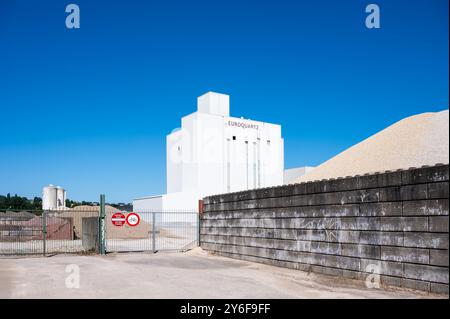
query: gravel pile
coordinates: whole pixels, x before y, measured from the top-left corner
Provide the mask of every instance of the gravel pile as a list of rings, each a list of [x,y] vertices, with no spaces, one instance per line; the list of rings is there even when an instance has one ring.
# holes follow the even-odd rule
[[[438,112],[423,113],[406,118],[396,123],[342,152],[296,180],[297,183],[318,180],[349,176],[362,175],[368,173],[382,172],[387,170],[406,169],[413,167],[420,167],[424,165],[434,165],[438,163],[449,164],[449,110]]]

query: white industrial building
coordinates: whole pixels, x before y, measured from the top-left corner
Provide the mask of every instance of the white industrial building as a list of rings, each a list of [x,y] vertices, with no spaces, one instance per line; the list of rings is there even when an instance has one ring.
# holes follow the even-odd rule
[[[133,200],[133,211],[175,211],[192,210],[197,211],[199,200],[208,195],[240,191],[283,184],[284,158],[284,145],[280,125],[240,118],[230,117],[229,95],[210,92],[198,97],[197,111],[182,118],[181,123],[181,129],[175,130],[167,136],[167,194],[140,198]]]
[[[66,209],[66,191],[61,187],[50,184],[50,185],[44,187],[42,197],[42,210],[62,210]]]

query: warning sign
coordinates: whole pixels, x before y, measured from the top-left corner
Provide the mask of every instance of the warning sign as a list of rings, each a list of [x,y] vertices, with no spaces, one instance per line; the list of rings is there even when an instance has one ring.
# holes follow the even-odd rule
[[[125,220],[125,215],[122,213],[114,213],[112,216],[112,221],[113,225],[118,226],[123,226],[125,224],[126,218]]]
[[[126,221],[128,225],[133,227],[138,225],[140,221],[140,218],[138,214],[134,213],[127,214]]]

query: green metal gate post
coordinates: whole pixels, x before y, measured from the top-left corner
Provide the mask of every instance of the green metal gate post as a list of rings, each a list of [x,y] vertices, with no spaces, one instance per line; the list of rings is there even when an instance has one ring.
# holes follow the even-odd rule
[[[155,226],[156,219],[155,212],[153,212],[152,215],[152,249],[153,253],[156,253],[156,224]]]
[[[105,255],[106,253],[106,240],[105,217],[106,213],[105,212],[105,195],[101,193],[100,197],[100,201],[99,220],[99,251],[101,255]]]
[[[46,214],[47,216],[45,209],[42,214],[42,227],[43,245],[43,256],[47,255],[46,254],[46,240],[47,230],[46,219],[47,221]]]
[[[201,218],[203,214],[204,210],[204,203],[202,198],[200,201],[199,199],[199,204],[197,218],[196,232],[197,240],[197,246],[200,246],[200,224]]]
[[[197,216],[196,234],[197,238],[196,237],[197,241],[197,246],[200,246],[200,223],[201,213],[198,213]]]
[[[155,212],[153,212],[152,215],[152,249],[153,253],[156,253],[156,228],[155,224],[156,220]]]

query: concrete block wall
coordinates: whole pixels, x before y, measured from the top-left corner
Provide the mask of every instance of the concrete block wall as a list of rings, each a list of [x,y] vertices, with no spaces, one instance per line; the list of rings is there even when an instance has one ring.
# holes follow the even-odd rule
[[[363,280],[374,270],[380,274],[382,284],[448,294],[449,280],[449,165],[438,165],[427,167],[311,182],[206,197],[203,202],[204,211],[200,219],[200,244],[203,249],[225,256],[307,271]]]

